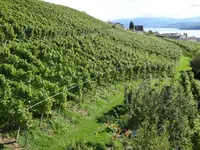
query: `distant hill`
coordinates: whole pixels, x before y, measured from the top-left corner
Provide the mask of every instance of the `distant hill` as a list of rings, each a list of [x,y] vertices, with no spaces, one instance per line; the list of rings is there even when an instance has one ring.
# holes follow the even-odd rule
[[[166,26],[163,27],[171,28],[186,29],[186,30],[195,29],[199,29],[200,27],[200,22],[179,22],[181,23],[176,23],[170,24]]]
[[[200,26],[190,26],[192,27],[180,28],[182,30],[200,30]]]
[[[142,25],[146,28],[162,28],[160,27],[169,28],[187,28],[193,26],[199,25],[200,23],[200,17],[190,18],[179,19],[173,18],[149,18],[144,17],[140,18],[133,18],[123,19],[113,20],[113,22],[119,22],[123,24],[128,28],[129,26],[130,21],[133,21],[135,25]]]

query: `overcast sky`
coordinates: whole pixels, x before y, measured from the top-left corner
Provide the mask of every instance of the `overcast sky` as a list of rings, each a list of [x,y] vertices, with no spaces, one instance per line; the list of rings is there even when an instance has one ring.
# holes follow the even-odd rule
[[[105,21],[109,20],[125,18],[144,17],[169,17],[180,18],[193,17],[200,16],[200,0],[44,0],[53,3],[64,5],[81,11],[85,11],[88,14],[97,18]]]

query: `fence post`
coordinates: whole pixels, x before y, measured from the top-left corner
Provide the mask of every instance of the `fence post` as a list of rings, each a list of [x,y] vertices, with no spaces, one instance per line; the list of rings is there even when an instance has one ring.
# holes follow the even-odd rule
[[[27,137],[27,129],[25,127],[24,133],[25,131],[24,136],[25,134],[25,140],[24,138],[25,142],[24,140],[25,145],[25,149],[28,150]]]
[[[16,141],[17,143],[19,139],[20,131],[21,129],[19,125],[17,133]]]
[[[43,119],[44,113],[44,111],[41,116],[39,127],[41,127]]]

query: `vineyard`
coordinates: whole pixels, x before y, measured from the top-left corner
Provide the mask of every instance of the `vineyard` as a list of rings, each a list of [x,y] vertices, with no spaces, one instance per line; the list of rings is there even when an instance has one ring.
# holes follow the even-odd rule
[[[183,52],[186,56],[192,57],[194,54],[195,53],[200,49],[200,44],[198,42],[184,41],[177,40],[165,39],[165,40],[175,44],[182,48]]]
[[[176,68],[179,63],[183,49],[185,53],[191,56],[194,51],[197,51],[199,45],[187,44],[180,42],[165,40],[150,36],[142,35],[121,29],[114,28],[109,24],[96,19],[86,14],[67,7],[51,4],[37,0],[0,0],[0,8],[0,90],[0,130],[16,131],[19,127],[30,129],[35,119],[45,116],[50,117],[57,111],[61,112],[65,111],[69,103],[80,106],[91,101],[86,95],[95,95],[96,89],[100,89],[122,84],[126,82],[136,82],[141,80],[173,78],[177,72]],[[176,109],[180,109],[185,116],[181,121],[186,121],[187,115],[191,114],[193,120],[196,116],[193,106],[195,97],[200,97],[194,93],[182,94],[192,90],[188,87],[184,87],[185,82],[180,88],[172,86],[166,87],[158,87],[152,90],[147,82],[144,86],[144,93],[139,97],[146,102],[136,105],[132,99],[126,99],[126,103],[130,116],[127,118],[134,118],[135,114],[142,117],[142,121],[146,119],[145,113],[138,112],[134,112],[136,108],[143,112],[144,108],[139,107],[148,107],[141,105],[148,103],[154,107],[155,104],[163,105],[162,97],[171,91],[173,91],[177,94],[169,100],[172,101],[176,98],[175,102],[178,108],[171,108],[170,113],[175,113]],[[168,128],[166,119],[161,116],[157,115],[153,120],[152,126],[160,125],[164,128]],[[187,101],[183,107],[190,107],[192,110],[182,110],[178,104]],[[165,112],[167,117],[168,112],[163,108],[160,110],[154,113],[159,115],[160,111]],[[161,94],[160,98],[155,101],[153,96]],[[130,97],[134,97],[134,93],[129,93]],[[174,118],[167,119],[172,122]],[[185,139],[179,139],[182,143]],[[183,137],[186,138],[185,131]],[[177,129],[174,126],[173,131]],[[180,130],[181,136],[183,131]],[[180,89],[181,93],[177,93]]]

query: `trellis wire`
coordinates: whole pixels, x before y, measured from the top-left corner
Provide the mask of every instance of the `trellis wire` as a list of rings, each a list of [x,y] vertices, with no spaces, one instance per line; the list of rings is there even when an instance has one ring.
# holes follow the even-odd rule
[[[45,101],[55,97],[67,91],[69,91],[77,87],[79,87],[79,85],[75,85],[67,89],[57,93],[41,101],[36,103],[26,109],[28,110],[41,104]],[[90,82],[90,81],[95,79],[99,77],[101,75],[103,75],[107,73],[108,72],[103,72],[105,73],[99,73],[98,76],[95,77],[87,80],[82,83],[84,84]],[[118,67],[116,68],[115,68],[109,72],[111,72],[115,71],[121,68]],[[129,67],[131,66],[127,67],[127,69],[131,68],[134,66]]]

